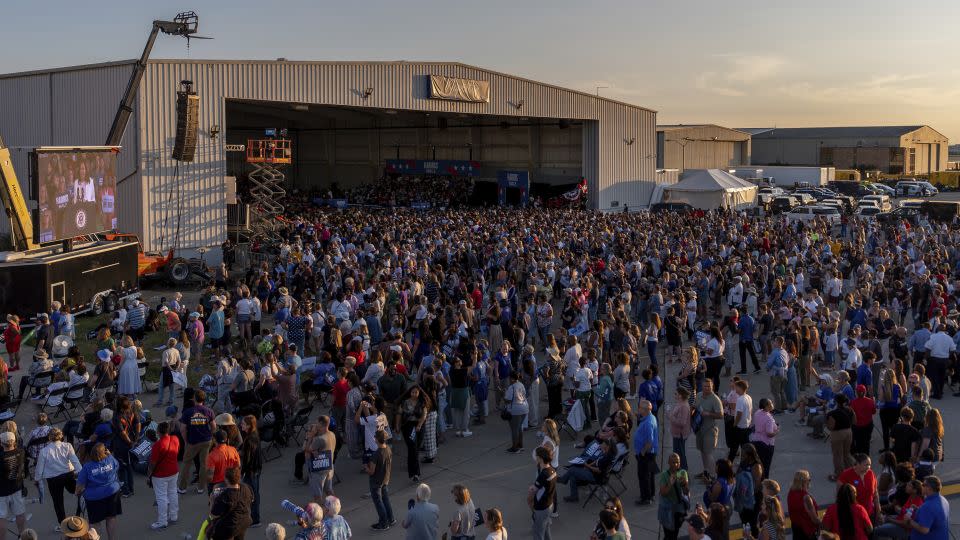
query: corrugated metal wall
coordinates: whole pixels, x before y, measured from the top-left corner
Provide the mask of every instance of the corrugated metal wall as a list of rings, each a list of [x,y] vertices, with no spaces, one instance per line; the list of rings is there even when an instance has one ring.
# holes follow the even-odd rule
[[[632,207],[644,206],[648,203],[655,184],[656,147],[655,112],[625,107],[611,102],[599,101],[598,106],[599,111],[598,142],[599,154],[595,165],[598,169],[596,186],[591,201],[595,208],[602,210],[616,210],[626,205]],[[584,162],[585,174],[588,161],[587,146],[588,135],[585,129],[584,150]]]
[[[0,77],[0,132],[14,157],[14,166],[25,193],[34,196],[29,190],[28,154],[34,147],[56,145],[98,146],[104,143],[132,69],[132,64],[124,63],[73,70],[55,71],[18,77]],[[136,203],[137,182],[134,177],[119,185],[117,206],[121,229],[139,231],[143,213]],[[118,180],[135,174],[137,161],[137,118],[135,113],[131,118],[121,143],[122,149],[118,164]],[[1,220],[0,232],[5,233],[9,230],[7,220]]]
[[[734,166],[746,165],[750,163],[750,135],[745,133],[717,126],[706,125],[680,128],[669,128],[658,133],[659,138],[658,145],[658,164],[661,168],[694,169],[724,168]]]

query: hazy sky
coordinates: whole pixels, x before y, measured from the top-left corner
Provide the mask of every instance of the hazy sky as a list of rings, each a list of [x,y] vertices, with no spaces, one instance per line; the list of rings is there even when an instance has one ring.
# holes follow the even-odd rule
[[[4,2],[4,29],[0,36],[0,73],[138,57],[153,19],[172,18],[178,10],[193,9],[199,13],[201,33],[217,39],[192,42],[189,52],[181,39],[161,36],[154,51],[154,58],[197,58],[333,60],[416,60],[459,61],[589,92],[602,85],[601,94],[658,110],[658,123],[715,123],[732,127],[928,124],[960,143],[960,72],[954,59],[960,1],[900,0],[709,1],[651,0],[611,1],[444,0],[286,1],[194,1],[186,4],[137,0]]]

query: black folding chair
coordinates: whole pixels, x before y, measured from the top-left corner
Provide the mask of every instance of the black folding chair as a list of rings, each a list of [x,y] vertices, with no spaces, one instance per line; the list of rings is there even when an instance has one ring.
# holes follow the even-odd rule
[[[41,412],[48,412],[48,409],[53,409],[53,413],[50,417],[52,420],[58,417],[62,414],[66,412],[65,395],[71,387],[64,386],[48,391],[45,398],[40,406]]]
[[[262,449],[262,457],[263,461],[267,462],[282,456],[282,448],[283,434],[282,432],[285,427],[282,416],[277,418],[276,411],[273,402],[269,401],[261,404],[261,412],[259,416],[261,423],[258,427],[260,436],[261,443],[267,443],[266,447]],[[276,450],[277,454],[275,458],[270,458],[270,450]]]
[[[602,504],[608,499],[618,495],[616,491],[609,483],[612,474],[613,464],[610,469],[602,473],[598,481],[585,483],[585,485],[590,488],[588,495],[583,504],[583,509],[587,506],[591,500],[595,499]],[[622,460],[619,457],[617,461]]]
[[[27,374],[28,388],[32,396],[37,391],[44,389],[52,384],[55,374],[53,370],[48,370],[50,371],[38,372],[31,380]]]
[[[80,383],[69,387],[63,401],[66,408],[66,413],[69,419],[73,419],[73,412],[78,411],[82,414],[85,408],[86,404],[90,402],[94,391],[85,383]]]
[[[298,445],[302,443],[301,439],[305,434],[309,421],[309,416],[313,409],[312,405],[307,406],[299,409],[291,419],[288,425],[288,430],[294,440]]]

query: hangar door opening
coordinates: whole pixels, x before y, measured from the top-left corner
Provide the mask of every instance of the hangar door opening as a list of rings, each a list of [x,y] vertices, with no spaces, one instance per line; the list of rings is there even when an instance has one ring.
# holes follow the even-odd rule
[[[583,175],[583,125],[579,120],[515,117],[318,105],[297,103],[226,100],[225,143],[234,145],[265,137],[266,130],[283,131],[291,142],[293,160],[285,172],[287,190],[319,197],[346,198],[351,204],[406,205],[428,198],[444,204],[499,205],[498,177],[506,171],[521,171],[529,174],[529,191],[511,188],[507,202],[521,203],[522,199],[552,198],[576,186]],[[247,175],[250,171],[239,152],[228,154],[228,175],[237,177],[237,192],[241,199],[248,186]]]

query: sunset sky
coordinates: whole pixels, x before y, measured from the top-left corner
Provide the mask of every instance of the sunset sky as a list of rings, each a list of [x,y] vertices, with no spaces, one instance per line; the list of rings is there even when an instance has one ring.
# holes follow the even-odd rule
[[[192,41],[189,52],[183,40],[161,36],[154,51],[154,58],[195,58],[325,60],[419,60],[458,61],[589,92],[601,85],[600,94],[658,110],[658,123],[715,123],[732,127],[928,124],[960,143],[960,70],[955,58],[960,2],[860,0],[786,2],[776,1],[599,1],[595,2],[502,0],[470,1],[372,0],[348,2],[296,1],[270,2],[241,0],[174,5],[164,2],[106,0],[90,3],[57,1],[8,3],[3,8],[7,24],[0,36],[0,73],[133,58],[139,55],[153,19],[172,18],[178,9],[195,9],[200,15],[201,34],[216,37],[213,41]]]

